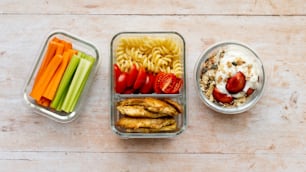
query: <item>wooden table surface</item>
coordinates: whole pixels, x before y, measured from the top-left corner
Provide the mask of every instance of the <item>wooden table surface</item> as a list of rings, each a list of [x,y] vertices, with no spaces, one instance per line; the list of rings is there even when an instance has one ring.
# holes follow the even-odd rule
[[[83,1],[79,0],[0,0],[0,7],[0,138],[0,171],[181,171],[306,171],[306,62],[306,0],[236,0],[231,2],[224,0],[188,1],[166,0],[133,0],[129,1],[119,0],[112,1],[90,0]],[[110,41],[115,34],[122,31],[178,31],[186,40],[188,126],[186,131],[177,137],[170,139],[121,139],[110,130],[110,65]],[[65,30],[91,41],[98,47],[102,60],[90,91],[87,106],[82,109],[80,117],[74,122],[67,124],[58,123],[32,112],[26,105],[22,95],[24,85],[43,42],[48,33],[58,29]],[[193,72],[196,61],[204,50],[214,43],[227,40],[234,40],[242,42],[255,49],[261,58],[267,71],[268,83],[264,95],[255,107],[247,112],[237,115],[222,115],[208,109],[201,101],[195,92]]]

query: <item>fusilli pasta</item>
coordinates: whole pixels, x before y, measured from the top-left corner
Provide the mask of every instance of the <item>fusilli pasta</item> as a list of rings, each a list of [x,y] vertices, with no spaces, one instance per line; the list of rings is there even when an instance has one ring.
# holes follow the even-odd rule
[[[143,37],[138,37],[120,38],[117,46],[115,50],[116,62],[122,71],[128,72],[134,63],[138,68],[141,66],[145,67],[148,72],[152,72],[156,73],[161,72],[174,73],[176,76],[181,78],[183,73],[182,54],[182,46],[179,42],[172,38],[168,37],[153,37],[141,36]]]

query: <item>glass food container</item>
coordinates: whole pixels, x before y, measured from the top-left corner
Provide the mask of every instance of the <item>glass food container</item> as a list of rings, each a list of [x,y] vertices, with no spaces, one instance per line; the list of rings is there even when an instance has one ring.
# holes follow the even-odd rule
[[[195,77],[195,85],[199,96],[203,103],[213,110],[220,113],[227,114],[235,114],[245,112],[254,106],[259,100],[262,97],[266,81],[266,79],[264,67],[260,59],[254,50],[243,44],[235,42],[222,42],[211,46],[201,55],[196,64],[194,73]]]
[[[99,53],[96,47],[91,43],[79,37],[64,31],[54,31],[48,35],[46,39],[43,44],[38,57],[34,65],[24,88],[23,94],[25,101],[33,111],[54,120],[58,122],[65,123],[71,122],[79,116],[79,112],[83,105],[85,107],[85,99],[87,99],[86,95],[91,85],[95,74],[98,68],[99,60]],[[93,61],[91,65],[91,69],[89,73],[87,73],[87,81],[82,85],[83,89],[78,93],[79,97],[76,102],[75,107],[69,112],[65,112],[61,110],[56,110],[50,107],[46,107],[38,104],[37,101],[30,96],[35,80],[42,64],[50,42],[58,38],[61,40],[67,41],[72,44],[72,48],[78,52],[82,52],[86,56],[90,56]]]
[[[110,53],[111,57],[111,69],[110,73],[111,83],[111,116],[110,120],[112,131],[122,138],[168,138],[176,136],[182,133],[186,128],[187,123],[186,92],[185,42],[182,36],[175,32],[122,32],[115,35],[112,40]],[[176,109],[174,116],[168,109],[172,109]],[[143,80],[143,84],[138,83]]]

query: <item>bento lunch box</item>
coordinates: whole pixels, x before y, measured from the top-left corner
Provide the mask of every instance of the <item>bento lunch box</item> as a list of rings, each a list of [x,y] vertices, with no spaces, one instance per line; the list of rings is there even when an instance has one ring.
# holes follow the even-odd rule
[[[187,127],[186,73],[185,56],[185,42],[182,36],[176,32],[120,32],[114,36],[111,42],[110,51],[111,64],[110,73],[111,83],[110,87],[111,99],[111,114],[110,121],[111,127],[114,133],[123,138],[167,138],[174,137],[182,133]]]

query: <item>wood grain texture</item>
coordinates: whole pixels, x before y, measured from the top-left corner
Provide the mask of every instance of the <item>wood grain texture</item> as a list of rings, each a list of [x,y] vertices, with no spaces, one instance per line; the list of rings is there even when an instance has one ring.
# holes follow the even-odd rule
[[[171,154],[149,153],[88,153],[54,152],[12,152],[3,154],[11,158],[6,158],[0,159],[0,165],[8,171],[24,171],[24,167],[26,167],[27,171],[65,171],[69,172],[80,171],[91,171],[95,172],[102,171],[120,171],[124,172],[131,171],[143,171],[154,172],[159,170],[164,171],[188,171],[192,172],[201,171],[228,171],[232,172],[239,171],[269,171],[272,169],[275,171],[299,171],[306,168],[304,161],[305,159],[305,155],[292,154],[286,156],[277,154],[195,154]]]
[[[251,1],[247,3],[236,2],[235,9],[225,6],[215,7],[224,1],[208,1],[204,9],[195,5],[197,1],[184,1],[171,7],[168,1],[163,7],[157,7],[159,1],[150,1],[147,6],[140,5],[142,1],[126,4],[126,8],[136,5],[138,10],[116,8],[115,4],[102,1],[103,5],[96,5],[101,1],[77,1],[69,7],[69,1],[63,1],[63,6],[56,5],[56,1],[40,1],[31,6],[23,1],[0,1],[0,60],[0,166],[1,171],[24,171],[25,166],[30,171],[82,171],[152,171],[305,171],[306,151],[306,82],[305,68],[306,42],[306,20],[303,1],[278,1],[275,10],[271,10],[270,1]],[[110,41],[115,34],[123,31],[177,31],[183,36],[186,42],[187,93],[188,97],[188,128],[184,133],[174,139],[120,139],[110,130],[110,97],[109,93],[110,67]],[[43,42],[48,33],[58,29],[65,30],[92,42],[98,47],[102,60],[87,99],[86,106],[82,109],[80,118],[68,124],[60,124],[34,113],[25,105],[22,95],[24,85]],[[204,50],[214,43],[226,40],[236,40],[247,44],[256,50],[265,65],[268,81],[265,94],[256,106],[249,111],[238,115],[222,115],[209,110],[199,99],[195,90],[193,73],[196,61]],[[254,11],[242,11],[255,2],[262,7]],[[149,15],[133,15],[135,14],[151,14]]]
[[[304,0],[251,0],[247,1],[241,0],[233,0],[229,1],[219,0],[205,0],[207,1],[197,0],[188,1],[182,0],[170,0],[166,1],[162,0],[154,0],[150,1],[146,0],[132,0],[128,1],[122,0],[105,1],[95,0],[88,0],[84,1],[78,0],[32,0],[23,1],[15,0],[2,0],[0,3],[0,7],[2,7],[2,13],[16,14],[87,14],[95,14],[135,15],[133,14],[142,15],[178,15],[176,14],[185,15],[220,15],[218,14],[227,15],[305,15],[306,4]]]

